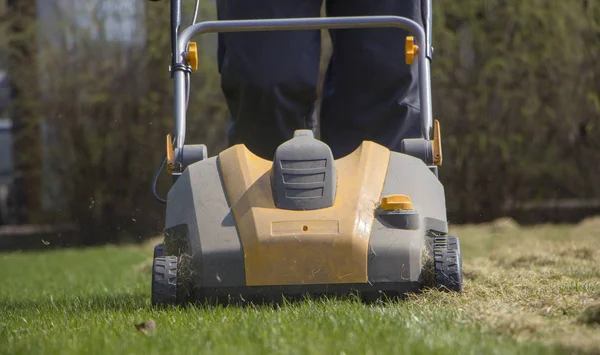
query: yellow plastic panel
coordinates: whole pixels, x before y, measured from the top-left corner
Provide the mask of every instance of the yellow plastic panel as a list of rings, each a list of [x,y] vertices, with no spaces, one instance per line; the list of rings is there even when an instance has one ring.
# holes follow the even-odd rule
[[[220,166],[229,201],[235,218],[244,251],[246,282],[248,286],[308,284],[367,283],[367,264],[368,244],[374,218],[374,211],[379,202],[388,166],[390,153],[387,148],[371,142],[364,142],[354,153],[336,161],[338,179],[335,203],[332,207],[310,211],[292,211],[275,208],[270,183],[271,162],[256,156],[240,144],[232,147],[219,154]]]
[[[284,236],[289,235],[302,236],[305,234],[317,235],[324,234],[339,234],[339,221],[335,220],[331,221],[311,220],[309,221],[278,221],[272,222],[271,231],[271,236]]]

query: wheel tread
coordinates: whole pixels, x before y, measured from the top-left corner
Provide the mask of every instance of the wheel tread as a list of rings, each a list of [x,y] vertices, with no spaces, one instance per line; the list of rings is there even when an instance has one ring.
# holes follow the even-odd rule
[[[161,257],[165,256],[164,253],[164,243],[158,243],[154,248],[154,253],[153,258]]]
[[[153,263],[152,292],[152,305],[173,305],[177,303],[177,258],[174,256],[163,256],[155,258]]]
[[[462,264],[459,241],[457,237],[451,236],[446,237],[438,237],[434,238],[434,243],[433,248],[435,267],[435,272],[437,287],[439,290],[461,292],[462,290]]]

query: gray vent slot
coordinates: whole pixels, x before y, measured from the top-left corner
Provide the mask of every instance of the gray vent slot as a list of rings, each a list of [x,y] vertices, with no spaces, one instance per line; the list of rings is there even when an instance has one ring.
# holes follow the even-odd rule
[[[325,173],[318,173],[316,174],[283,174],[284,183],[297,183],[301,184],[316,183],[321,183],[325,181]]]
[[[319,159],[315,160],[281,160],[281,167],[284,169],[298,169],[303,170],[305,169],[324,168],[327,166],[327,159]]]
[[[335,198],[336,182],[336,174],[333,156],[329,147],[324,143],[314,138],[311,131],[301,130],[295,132],[294,138],[280,145],[275,154],[272,173],[272,185],[275,204],[278,208],[296,210],[313,210],[332,206]]]
[[[289,198],[301,199],[304,198],[315,198],[322,197],[323,195],[324,190],[321,186],[321,188],[303,189],[286,189],[286,197]]]

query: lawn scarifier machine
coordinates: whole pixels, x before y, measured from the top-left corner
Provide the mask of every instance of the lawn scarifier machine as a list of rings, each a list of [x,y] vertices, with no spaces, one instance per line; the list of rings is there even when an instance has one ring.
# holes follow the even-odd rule
[[[166,305],[194,301],[213,300],[226,302],[289,298],[305,295],[358,293],[365,299],[399,295],[429,287],[458,292],[462,290],[462,264],[459,239],[448,235],[444,189],[438,178],[438,168],[442,160],[439,122],[432,119],[430,78],[431,42],[431,0],[425,0],[423,6],[425,29],[410,19],[395,16],[307,18],[195,22],[198,6],[191,25],[180,32],[182,0],[171,0],[172,58],[171,70],[175,86],[175,136],[167,135],[167,167],[174,180],[166,201],[166,220],[164,242],[155,247],[152,280],[152,305]],[[353,153],[335,160],[330,149],[309,130],[298,130],[291,139],[279,146],[272,162],[258,157],[241,144],[233,146],[212,157],[208,157],[205,145],[185,145],[186,115],[190,76],[198,67],[198,48],[191,38],[197,34],[223,32],[372,28],[393,27],[407,30],[412,36],[406,37],[406,65],[418,64],[422,126],[422,138],[403,140],[400,152],[395,152],[373,142],[365,141]]]

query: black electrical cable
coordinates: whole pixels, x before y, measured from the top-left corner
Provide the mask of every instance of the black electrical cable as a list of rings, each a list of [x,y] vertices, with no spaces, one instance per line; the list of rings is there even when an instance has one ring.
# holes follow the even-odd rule
[[[200,0],[196,0],[194,14],[191,25],[193,25],[192,26],[196,24],[197,19],[199,11]]]
[[[171,36],[173,48],[174,50],[179,28],[181,21],[181,5],[180,0],[172,1],[171,12],[171,26],[172,36]],[[166,155],[160,166],[155,173],[152,184],[152,191],[155,198],[159,203],[166,204],[167,200],[160,197],[156,190],[158,179],[167,161]],[[187,93],[186,102],[186,110],[189,103],[190,85],[190,77],[189,73],[186,73],[186,89]],[[192,26],[196,23],[199,11],[200,0],[196,0],[194,13],[192,21]],[[175,56],[173,56],[173,65],[175,65]],[[173,144],[175,139],[173,139]]]
[[[159,197],[156,191],[156,187],[159,175],[160,176],[161,171],[163,170],[167,160],[167,157],[165,157],[162,163],[158,169],[155,173],[153,182],[152,187],[153,194],[156,200],[162,204],[166,204],[166,200]],[[190,82],[190,78],[189,73],[186,73],[186,88],[187,92],[186,109],[187,109],[189,102]],[[173,137],[172,144],[176,141]]]
[[[155,173],[152,185],[152,191],[155,198],[159,203],[166,204],[167,202],[166,200],[161,198],[158,194],[156,189],[159,176],[163,169],[167,161],[167,157],[165,155],[165,157],[162,162],[162,163]]]

